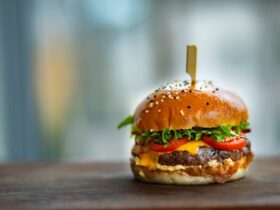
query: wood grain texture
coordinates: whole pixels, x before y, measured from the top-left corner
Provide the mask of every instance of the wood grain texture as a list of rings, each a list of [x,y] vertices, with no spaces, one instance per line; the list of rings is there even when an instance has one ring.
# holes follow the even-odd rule
[[[280,157],[274,158],[255,160],[247,177],[241,180],[221,185],[195,186],[173,186],[152,184],[148,184],[136,181],[132,177],[127,163],[117,163],[67,164],[63,163],[59,164],[20,164],[4,165],[0,166],[0,209],[92,209],[280,209]]]

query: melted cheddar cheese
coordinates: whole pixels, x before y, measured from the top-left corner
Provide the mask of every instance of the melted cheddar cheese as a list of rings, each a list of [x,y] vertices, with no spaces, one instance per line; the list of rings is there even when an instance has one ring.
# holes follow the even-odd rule
[[[156,166],[158,157],[158,153],[151,151],[150,152],[144,153],[139,155],[139,158],[137,162],[137,165],[140,165],[146,167],[151,170],[157,169],[156,168]]]
[[[161,155],[164,153],[158,153],[151,151],[150,152],[144,153],[139,155],[139,156],[137,159],[136,164],[142,166],[146,167],[151,170],[155,170],[157,167],[157,162],[159,155]],[[191,141],[181,146],[174,150],[175,151],[186,151],[188,152],[192,155],[196,155],[198,151],[199,147],[204,146],[208,146],[207,144],[202,141]]]
[[[206,146],[207,146],[209,145],[202,141],[191,141],[183,145],[176,149],[174,150],[177,151],[186,151],[190,153],[192,155],[196,155],[198,151],[199,147]]]

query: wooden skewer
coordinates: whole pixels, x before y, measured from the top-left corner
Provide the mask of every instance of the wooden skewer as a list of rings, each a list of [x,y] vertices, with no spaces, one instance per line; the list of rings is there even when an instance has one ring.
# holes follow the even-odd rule
[[[196,71],[197,55],[197,47],[194,45],[187,45],[187,55],[186,70],[189,75],[190,75],[192,82],[193,85],[196,81]]]

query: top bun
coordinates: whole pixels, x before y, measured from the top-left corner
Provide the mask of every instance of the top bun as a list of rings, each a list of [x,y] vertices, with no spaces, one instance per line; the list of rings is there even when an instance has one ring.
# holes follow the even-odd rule
[[[248,113],[246,105],[240,97],[233,93],[216,87],[210,82],[198,82],[194,85],[190,85],[187,81],[176,81],[162,86],[154,92],[149,95],[146,99],[139,104],[134,114],[134,120],[136,127],[145,130],[158,131],[166,129],[178,130],[181,129],[189,129],[195,127],[211,128],[223,125],[230,125],[235,126],[248,119]]]

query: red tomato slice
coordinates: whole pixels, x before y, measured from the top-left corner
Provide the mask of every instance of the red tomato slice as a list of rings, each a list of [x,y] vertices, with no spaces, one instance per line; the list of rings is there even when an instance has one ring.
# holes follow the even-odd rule
[[[237,150],[243,148],[247,143],[246,139],[238,137],[230,137],[224,140],[226,141],[222,142],[218,142],[212,139],[211,137],[203,135],[201,139],[206,143],[214,148],[221,150]]]
[[[181,146],[189,141],[188,138],[183,138],[179,139],[173,139],[169,141],[168,145],[158,144],[153,141],[149,142],[149,144],[148,144],[151,150],[155,151],[156,152],[169,152],[173,151],[177,148]]]

